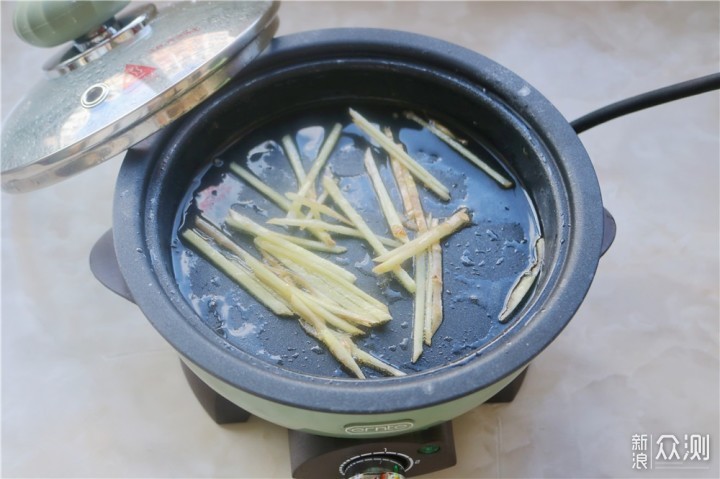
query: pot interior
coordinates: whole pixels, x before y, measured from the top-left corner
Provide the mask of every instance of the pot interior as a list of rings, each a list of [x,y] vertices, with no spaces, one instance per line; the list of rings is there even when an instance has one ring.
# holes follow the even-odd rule
[[[546,263],[553,261],[551,255],[562,232],[557,229],[560,208],[550,190],[548,153],[518,115],[499,99],[460,78],[399,62],[378,63],[356,60],[341,66],[328,62],[317,62],[271,72],[237,86],[197,114],[174,136],[151,185],[151,197],[158,196],[157,230],[163,266],[175,281],[164,286],[191,306],[197,317],[188,319],[217,335],[230,351],[236,349],[279,367],[315,376],[349,377],[323,345],[305,333],[296,320],[277,317],[186,246],[177,234],[198,212],[223,229],[248,251],[256,252],[249,238],[223,227],[230,207],[263,225],[268,218],[286,215],[280,208],[227,170],[234,161],[280,192],[297,191],[297,181],[279,143],[282,136],[290,133],[298,146],[307,171],[333,122],[341,122],[344,131],[326,167],[339,179],[341,188],[376,234],[391,237],[362,163],[363,150],[372,145],[351,121],[346,109],[352,107],[374,122],[391,127],[408,152],[450,189],[452,200],[444,202],[419,184],[424,210],[443,220],[461,206],[469,207],[473,223],[443,241],[444,322],[417,363],[410,363],[413,299],[391,276],[376,277],[371,271],[373,253],[363,240],[334,236],[338,244],[347,247],[347,254],[321,254],[356,274],[360,288],[389,305],[393,320],[355,341],[362,348],[407,373],[432,370],[476,358],[518,323],[523,306],[505,324],[497,320],[509,291],[531,262],[537,234],[546,238]],[[434,119],[468,142],[469,149],[514,181],[515,187],[506,190],[434,135],[401,115],[406,110]],[[377,164],[399,212],[403,206],[384,152],[373,145]],[[370,378],[380,375],[367,368],[362,369]],[[526,301],[529,306],[535,296],[531,290]]]

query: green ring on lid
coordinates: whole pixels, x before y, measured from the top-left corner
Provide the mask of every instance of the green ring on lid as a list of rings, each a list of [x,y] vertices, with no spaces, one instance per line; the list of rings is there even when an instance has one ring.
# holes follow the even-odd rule
[[[64,1],[23,1],[17,5],[14,15],[13,24],[16,34],[23,40],[32,45],[40,47],[53,47],[78,38],[94,30],[112,17],[130,3],[126,0],[120,1]]]

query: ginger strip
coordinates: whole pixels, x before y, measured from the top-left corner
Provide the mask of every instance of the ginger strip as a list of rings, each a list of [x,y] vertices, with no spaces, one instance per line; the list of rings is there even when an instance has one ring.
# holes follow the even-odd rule
[[[276,232],[272,232],[280,237],[297,245],[311,250],[339,254],[346,252],[347,248],[340,246],[327,246],[326,244],[319,241],[299,237]],[[207,221],[202,217],[198,217],[198,220]]]
[[[364,334],[362,330],[353,325],[372,326],[380,323],[376,320],[369,320],[341,306],[311,295],[299,289],[294,283],[302,281],[313,275],[308,275],[288,280],[276,271],[267,271],[271,268],[265,268],[253,258],[248,260],[255,271],[260,270],[264,281],[269,283],[270,287],[277,291],[279,295],[289,301],[289,294],[294,294],[300,297],[305,304],[320,318],[333,327],[352,335]],[[277,251],[271,246],[263,245],[262,251],[270,253],[275,260],[283,264],[283,259],[276,256]],[[238,253],[244,258],[250,254],[238,247]],[[271,272],[284,282],[285,286],[270,275]],[[293,274],[288,269],[287,274]]]
[[[316,290],[312,290],[312,294],[308,295],[308,299],[335,315],[346,320],[350,323],[356,325],[370,328],[379,325],[386,321],[379,321],[374,318],[362,315],[345,308],[330,300],[328,298],[318,294]]]
[[[355,228],[325,222],[320,220],[304,219],[274,218],[267,221],[267,224],[283,226],[315,227],[345,236],[359,238],[365,238],[364,233]],[[385,246],[393,248],[400,246],[402,243],[393,239],[377,235],[375,235],[378,241]]]
[[[279,193],[243,167],[232,161],[229,166],[229,167],[232,172],[245,181],[284,210],[288,210],[292,203]]]
[[[360,369],[347,346],[341,342],[333,331],[328,328],[326,328],[318,332],[318,337],[328,348],[328,349],[338,361],[350,370],[358,379],[365,379],[365,376]]]
[[[231,171],[239,177],[244,180],[266,197],[278,205],[282,209],[287,212],[292,206],[292,202],[263,182],[258,178],[236,163],[232,162],[229,167]],[[311,233],[328,246],[334,246],[335,243],[330,235],[325,231],[314,228],[308,228]]]
[[[357,287],[345,278],[305,260],[288,253],[286,249],[262,239],[256,239],[257,248],[270,254],[276,258],[288,269],[298,276],[297,280],[306,283],[318,297],[314,301],[330,312],[354,324],[365,326],[373,326],[381,324],[392,319],[386,306]],[[346,308],[353,307],[363,314],[355,313]]]
[[[304,298],[308,295],[292,284],[284,280],[259,260],[254,257],[238,245],[233,246],[233,253],[237,253],[240,258],[245,262],[255,275],[254,279],[263,283],[270,290],[291,306],[293,297],[299,297],[303,298],[303,302],[308,301]],[[319,318],[324,322],[332,325],[337,328],[350,334],[362,334],[363,331],[352,325],[345,320],[340,318],[318,305],[313,305],[309,307],[313,313],[315,318]],[[292,309],[297,311],[294,307],[286,310],[292,316]]]
[[[293,293],[291,294],[298,296],[309,309],[326,323],[338,330],[354,336],[364,334],[364,331],[360,329],[328,310],[311,296],[301,290],[291,287]]]
[[[359,362],[387,375],[399,377],[407,374],[361,349],[351,342],[352,347],[351,350],[351,355]]]
[[[378,239],[362,218],[342,194],[340,190],[331,177],[327,176],[323,178],[323,186],[335,203],[354,224],[356,228],[362,232],[369,245],[379,254],[387,253],[388,251],[382,243]],[[384,272],[391,271],[405,289],[414,294],[416,287],[415,283],[408,273],[397,265],[395,267],[387,268]]]
[[[428,230],[407,243],[395,249],[381,255],[373,260],[380,263],[372,269],[375,273],[381,273],[389,271],[401,264],[408,259],[427,249],[433,244],[438,242],[443,238],[453,233],[470,222],[470,217],[466,208],[461,208],[451,216],[447,220],[436,227]]]
[[[305,180],[307,176],[301,161],[300,156],[294,141],[293,140],[290,135],[285,135],[281,141],[287,158],[297,178],[298,184],[302,184]]]
[[[357,362],[361,363],[387,375],[396,376],[405,376],[406,374],[367,352],[361,349],[355,344],[353,343],[351,338],[341,333],[334,333],[340,342]]]
[[[344,366],[360,379],[364,379],[365,377],[349,351],[339,340],[335,335],[311,309],[298,295],[291,294],[290,303],[294,310],[306,321],[311,324],[314,331],[311,333],[309,328],[305,328],[309,333],[324,344],[332,355]]]
[[[340,305],[353,306],[360,311],[371,318],[365,318],[378,324],[383,323],[391,319],[387,305],[379,301],[354,285],[346,282],[329,282],[325,279],[311,274],[300,265],[288,258],[284,258],[283,264],[294,273],[302,277],[306,287],[311,290],[318,296],[334,302]]]
[[[390,140],[377,128],[355,110],[349,109],[350,114],[356,125],[375,141],[391,156],[396,158],[419,180],[429,189],[442,199],[446,201],[450,199],[449,190],[420,164],[406,153],[403,149],[398,147],[394,142]]]
[[[359,369],[358,362],[386,375],[399,377],[407,375],[405,373],[365,351],[352,342],[352,339],[345,334],[327,329],[321,329],[322,333],[308,323],[300,322],[304,330],[309,334],[325,344],[339,362],[359,378],[364,378],[363,373]],[[329,338],[330,334],[335,338]]]
[[[319,201],[297,195],[296,193],[289,192],[284,195],[291,201],[298,201],[301,205],[311,209],[311,218],[315,212],[328,216],[348,225],[353,225],[350,221],[338,212],[324,204],[319,202]]]
[[[308,219],[318,219],[319,221],[320,217],[319,212],[311,207],[311,211],[307,214],[305,218]],[[327,192],[323,191],[317,197],[315,200],[318,204],[324,204],[328,197],[328,196]]]
[[[518,278],[508,294],[503,307],[499,316],[499,321],[502,323],[506,322],[514,311],[526,296],[536,280],[542,267],[544,259],[544,238],[538,237],[535,242],[534,257],[532,262],[526,271],[523,272]]]
[[[338,254],[345,253],[348,249],[345,247],[336,245],[332,246],[328,246],[324,242],[294,236],[280,233],[276,233],[278,236],[306,249],[323,252]]]
[[[426,295],[424,325],[424,341],[426,345],[431,346],[432,342],[432,338],[442,322],[443,317],[442,306],[442,289],[443,285],[442,274],[442,245],[438,242],[432,245],[426,252],[428,260],[426,282]],[[433,229],[438,226],[439,222],[437,218],[433,219],[428,219],[427,221]]]
[[[181,235],[185,239],[210,261],[278,315],[293,315],[285,302],[289,303],[292,295],[299,295],[314,314],[328,324],[346,333],[353,335],[364,334],[361,330],[325,307],[324,305],[282,278],[231,240],[205,220],[198,217],[197,226],[210,235],[213,239],[217,238],[217,242],[247,263],[246,267],[252,270],[254,275],[243,269],[237,264],[230,261],[212,247],[196,233],[191,230],[185,230]],[[342,308],[332,308],[337,310]]]
[[[297,263],[302,265],[314,274],[320,275],[328,278],[334,281],[343,281],[352,284],[356,279],[355,275],[337,265],[307,251],[300,248],[291,248],[292,245],[281,242],[273,241],[277,238],[269,237],[256,237],[254,243],[259,249],[264,250],[276,257],[291,258]]]
[[[368,148],[365,153],[364,159],[364,163],[372,184],[374,188],[379,201],[380,206],[393,236],[404,243],[408,242],[408,238],[407,234],[387,189],[381,177],[376,165],[370,149]]]
[[[433,302],[434,298],[432,292],[432,275],[433,265],[432,246],[423,253],[426,258],[426,273],[423,279],[425,284],[425,290],[423,324],[423,337],[424,343],[428,346],[432,346],[432,318]]]
[[[426,311],[426,303],[425,305],[426,292],[427,258],[427,254],[423,251],[415,256],[415,277],[416,289],[414,305],[413,327],[412,340],[413,344],[412,355],[412,363],[416,362],[422,354]]]
[[[404,115],[409,119],[419,124],[427,129],[483,171],[494,180],[503,188],[510,188],[514,186],[514,183],[491,167],[445,131],[437,126],[434,122],[427,122],[411,112],[405,112]]]
[[[351,273],[332,262],[321,257],[285,239],[278,234],[254,222],[248,218],[231,209],[225,222],[229,227],[276,244],[285,250],[292,253],[300,260],[314,265],[321,270],[327,270],[337,276],[349,281],[354,282],[356,277]]]
[[[423,339],[426,345],[431,345],[430,324],[432,320],[433,302],[435,298],[432,293],[431,277],[432,263],[433,256],[427,252],[421,251],[415,258],[415,281],[417,286],[414,299],[413,332],[412,336],[413,342],[412,362],[417,361],[423,350]],[[416,184],[411,174],[396,158],[390,157],[392,171],[398,185],[407,218],[412,222],[419,233],[423,233],[428,230],[428,226]],[[390,128],[385,128],[384,133],[390,140],[395,141]],[[403,149],[402,145],[397,144],[398,148]],[[419,288],[421,281],[424,286]]]
[[[394,157],[390,157],[390,161],[392,170],[400,191],[406,215],[409,220],[414,223],[416,230],[421,233],[426,231],[428,228],[416,183],[407,168]],[[389,128],[385,128],[384,133],[390,140],[394,142],[392,133]],[[396,143],[399,149],[403,149],[401,144]]]
[[[188,243],[201,255],[219,270],[242,287],[274,313],[281,316],[288,316],[293,314],[286,304],[274,293],[257,280],[253,275],[237,263],[226,258],[223,254],[216,250],[204,239],[199,234],[192,230],[186,229],[181,233],[181,237]]]
[[[442,296],[443,288],[443,270],[442,247],[439,242],[433,244],[430,249],[430,261],[429,272],[430,284],[431,305],[429,313],[430,318],[430,322],[429,338],[426,330],[426,341],[429,346],[431,339],[440,326],[443,320],[443,300]],[[436,228],[440,222],[436,219],[433,219],[431,223],[431,227]]]
[[[311,168],[307,173],[306,177],[298,189],[297,194],[300,197],[306,197],[311,189],[314,195],[314,184],[321,170],[329,158],[339,138],[342,131],[342,124],[336,123],[331,130],[326,139]],[[300,209],[300,205],[299,201],[293,201],[288,211],[288,218],[293,218],[298,216]]]

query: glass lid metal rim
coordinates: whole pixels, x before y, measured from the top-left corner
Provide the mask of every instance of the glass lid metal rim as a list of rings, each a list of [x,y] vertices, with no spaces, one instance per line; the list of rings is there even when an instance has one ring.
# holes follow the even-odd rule
[[[124,152],[133,145],[176,119],[194,107],[198,102],[198,96],[201,102],[228,81],[235,73],[226,62],[215,62],[207,68],[211,71],[203,70],[172,87],[116,122],[78,141],[44,157],[30,164],[24,164],[2,172],[2,189],[7,192],[25,192],[51,185]],[[270,26],[271,32],[267,32],[256,39],[256,47],[270,41],[264,37],[273,35],[277,26]],[[251,54],[245,56],[254,57],[255,50],[252,44],[244,47],[252,50]],[[178,88],[185,93],[173,101],[168,101],[178,95]],[[252,59],[247,57],[243,63]]]
[[[107,74],[91,79],[70,97],[74,111],[100,116],[84,120],[63,138],[59,136],[67,117],[54,114],[66,110],[61,103],[43,103],[35,94],[51,92],[49,81],[70,80],[72,75],[61,75],[38,85],[33,96],[26,99],[6,121],[3,129],[2,156],[2,190],[13,193],[31,191],[54,183],[113,157],[173,121],[203,101],[255,58],[270,43],[277,29],[278,2],[245,2],[241,4],[221,2],[209,5],[215,9],[203,25],[188,27],[188,18],[193,19],[205,5],[183,4],[176,10],[160,10],[154,21],[175,22],[177,26],[166,28],[148,47],[178,45],[188,37],[181,34],[203,28],[200,33],[206,36],[224,32],[221,42],[204,49],[199,56],[183,55],[189,61],[173,76],[158,75],[152,84],[134,92],[116,91],[117,95],[135,95],[132,103],[127,103],[123,97],[114,99],[112,110],[100,110],[97,102],[82,102],[88,92],[102,84]],[[114,58],[122,61],[111,71],[115,84],[124,80],[118,78],[127,67],[128,58],[118,53]],[[50,113],[45,135],[37,132],[38,120]],[[67,95],[49,95],[59,101],[67,100]],[[97,63],[104,65],[105,57]],[[105,99],[103,106],[111,104]],[[156,74],[147,74],[148,79]]]

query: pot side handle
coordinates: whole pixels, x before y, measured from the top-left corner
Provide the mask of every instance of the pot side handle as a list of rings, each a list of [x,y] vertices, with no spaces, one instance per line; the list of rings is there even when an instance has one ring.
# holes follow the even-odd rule
[[[115,293],[131,302],[135,303],[132,295],[121,273],[115,252],[113,239],[112,228],[100,237],[91,250],[89,260],[90,269],[97,280],[106,287]]]
[[[616,223],[614,218],[607,209],[603,208],[604,215],[603,220],[603,235],[601,247],[601,251],[600,256],[602,257],[607,251],[615,240],[617,227],[616,228]]]

